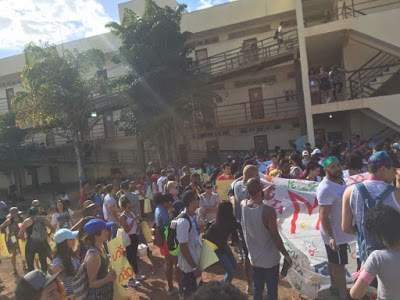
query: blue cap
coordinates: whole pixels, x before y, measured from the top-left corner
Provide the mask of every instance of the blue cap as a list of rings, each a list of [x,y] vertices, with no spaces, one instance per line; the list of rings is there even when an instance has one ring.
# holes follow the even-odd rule
[[[107,223],[102,220],[98,219],[93,219],[84,225],[84,229],[87,233],[92,234],[94,234],[102,230],[106,229],[110,229],[111,227],[114,223],[112,222],[107,222]]]
[[[80,231],[73,231],[64,228],[57,231],[54,236],[54,241],[58,244],[66,240],[71,239],[75,239],[79,232]]]

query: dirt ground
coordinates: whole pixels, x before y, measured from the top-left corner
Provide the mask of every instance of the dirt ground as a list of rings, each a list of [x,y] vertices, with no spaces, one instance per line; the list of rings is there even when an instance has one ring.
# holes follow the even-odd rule
[[[165,274],[165,264],[164,259],[160,254],[158,248],[150,244],[150,248],[153,252],[152,257],[139,258],[139,267],[141,271],[148,279],[142,281],[140,286],[135,288],[128,287],[127,290],[132,299],[139,300],[147,299],[156,300],[169,300],[178,299],[178,295],[168,296],[167,291],[167,284]],[[15,298],[14,294],[16,286],[21,278],[24,274],[20,257],[17,255],[17,261],[18,275],[13,275],[13,271],[10,259],[4,260],[0,266],[0,277],[3,281],[3,285],[7,288],[0,293],[0,300],[13,299]],[[294,289],[290,285],[285,278],[281,278],[279,285],[279,300],[286,300],[309,299],[305,296],[301,295]],[[202,278],[205,283],[214,280],[221,281],[224,276],[224,272],[222,266],[217,263],[209,268],[203,273]],[[245,294],[247,284],[245,279],[244,264],[242,263],[237,265],[235,277],[232,284],[240,289]],[[324,297],[320,297],[317,299],[332,300],[336,298]],[[151,227],[152,222],[149,218],[148,222]],[[74,217],[78,219],[78,214]],[[253,299],[250,295],[248,299]]]

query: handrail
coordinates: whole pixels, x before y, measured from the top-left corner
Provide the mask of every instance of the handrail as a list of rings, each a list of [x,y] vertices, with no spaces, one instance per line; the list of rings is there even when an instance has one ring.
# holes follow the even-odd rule
[[[367,65],[378,57],[382,52],[381,50],[380,52],[379,52],[370,59],[359,68],[355,71],[354,70],[354,74],[353,74],[348,77],[348,81],[349,80],[355,75],[357,71],[359,71],[364,68],[365,68],[366,64]]]

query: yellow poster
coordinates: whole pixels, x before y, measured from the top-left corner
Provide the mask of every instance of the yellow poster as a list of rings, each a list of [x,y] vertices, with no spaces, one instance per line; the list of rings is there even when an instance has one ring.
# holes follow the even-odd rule
[[[134,276],[134,272],[130,264],[127,259],[123,254],[125,249],[122,242],[122,237],[123,236],[119,235],[108,243],[107,244],[109,251],[111,259],[112,268],[116,271],[117,275],[117,280],[116,280],[119,284],[123,284],[127,283],[129,279],[130,279]]]
[[[152,237],[151,230],[146,221],[142,221],[140,224],[140,227],[143,235],[147,243],[152,243]]]
[[[145,198],[144,203],[144,212],[145,214],[153,212],[152,211],[151,203],[149,198]]]
[[[5,239],[5,234],[1,234],[0,237],[0,259],[6,259],[11,257],[11,255],[8,250]]]
[[[121,284],[116,279],[113,284],[113,300],[125,300],[130,299],[130,296]]]
[[[202,272],[203,271],[208,267],[219,261],[219,260],[213,249],[210,247],[209,243],[203,241],[202,246],[200,260],[199,264],[199,268]]]
[[[217,193],[221,201],[224,200],[230,200],[228,195],[227,194],[230,188],[233,181],[234,180],[217,180],[216,183],[217,189]]]
[[[22,261],[26,261],[25,254],[26,240],[18,239],[19,247]]]

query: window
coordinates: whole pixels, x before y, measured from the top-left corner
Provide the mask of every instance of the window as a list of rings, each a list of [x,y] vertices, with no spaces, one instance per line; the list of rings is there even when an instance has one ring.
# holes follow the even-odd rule
[[[8,110],[11,110],[11,102],[15,95],[14,94],[14,89],[12,88],[8,88],[10,89],[6,89],[6,96],[7,100]]]
[[[112,137],[116,135],[116,132],[114,127],[113,114],[112,112],[108,113],[106,113],[103,115],[104,129],[106,138],[107,137]]]
[[[260,127],[255,130],[258,132],[263,132],[264,128]]]

